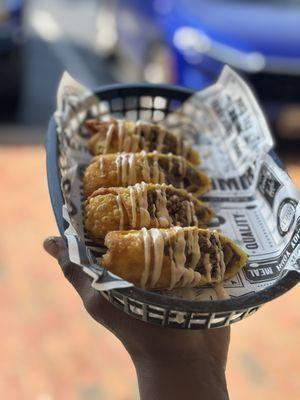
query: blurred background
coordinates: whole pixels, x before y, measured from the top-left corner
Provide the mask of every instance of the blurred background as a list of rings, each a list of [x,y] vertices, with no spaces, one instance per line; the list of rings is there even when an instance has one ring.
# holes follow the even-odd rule
[[[144,0],[84,0],[0,0],[0,183],[2,234],[0,245],[0,399],[31,399],[38,400],[83,399],[124,400],[138,399],[135,375],[132,363],[118,341],[88,317],[78,297],[64,279],[57,264],[41,250],[44,237],[57,233],[47,191],[44,140],[48,120],[55,107],[57,85],[63,71],[67,70],[77,79],[92,88],[108,83],[141,81],[174,83],[198,90],[215,81],[224,62],[238,70],[253,88],[266,114],[276,139],[277,149],[296,185],[300,188],[300,0]],[[300,398],[299,359],[300,316],[296,306],[300,291],[299,286],[281,298],[266,306],[254,316],[233,326],[227,377],[231,399],[273,398],[295,400]]]

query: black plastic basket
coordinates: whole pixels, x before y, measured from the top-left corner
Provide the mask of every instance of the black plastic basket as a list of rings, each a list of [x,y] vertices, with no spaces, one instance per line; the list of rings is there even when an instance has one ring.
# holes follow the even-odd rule
[[[201,329],[222,327],[241,320],[252,314],[259,309],[261,305],[283,294],[299,282],[299,275],[297,271],[288,271],[284,276],[280,277],[275,284],[264,289],[257,293],[245,295],[240,297],[226,300],[202,301],[194,301],[164,296],[154,292],[147,291],[134,287],[123,289],[114,289],[109,291],[101,292],[104,297],[114,305],[128,314],[136,318],[159,325],[187,329]],[[94,92],[107,107],[107,113],[120,117],[129,112],[134,112],[137,119],[142,118],[145,111],[156,120],[173,111],[181,105],[193,92],[184,88],[168,85],[132,84],[130,85],[113,85],[100,88]],[[46,146],[47,152],[47,172],[50,197],[57,224],[62,238],[67,227],[62,215],[63,197],[60,184],[61,180],[58,161],[59,155],[57,128],[53,117],[49,123]],[[281,163],[274,151],[272,155],[277,163]],[[142,99],[146,97],[148,105],[144,107]],[[164,99],[164,102],[156,101],[157,98]]]

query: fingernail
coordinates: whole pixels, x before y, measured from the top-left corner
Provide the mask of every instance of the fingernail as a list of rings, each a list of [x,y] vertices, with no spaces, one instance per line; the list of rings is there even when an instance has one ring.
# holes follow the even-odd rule
[[[53,236],[51,236],[44,240],[44,243],[43,243],[45,250],[51,253],[56,250],[57,250],[58,245],[57,240],[57,238]]]

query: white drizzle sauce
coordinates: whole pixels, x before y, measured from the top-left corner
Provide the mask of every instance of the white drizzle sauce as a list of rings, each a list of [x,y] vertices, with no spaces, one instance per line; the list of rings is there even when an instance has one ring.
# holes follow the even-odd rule
[[[186,269],[184,268],[186,260],[185,253],[185,247],[186,243],[184,235],[184,230],[180,227],[174,227],[173,229],[175,230],[177,234],[173,255],[175,266],[175,267],[172,272],[174,276],[174,279],[170,279],[174,285],[173,287],[177,284],[182,277],[185,272]]]
[[[153,154],[154,154],[153,158],[153,162],[151,167],[152,177],[152,182],[155,183],[164,183],[165,181],[165,177],[163,171],[160,170],[158,160],[158,156],[157,151],[154,151]]]
[[[161,275],[162,267],[163,263],[164,249],[164,239],[162,234],[160,230],[158,229],[152,228],[151,230],[150,228],[150,233],[152,240],[154,251],[154,259],[152,275],[151,280],[151,286],[153,287],[158,281]]]
[[[207,281],[212,282],[211,272],[212,266],[209,253],[201,254],[198,238],[198,229],[192,227],[188,228],[174,227],[168,230],[162,231],[159,229],[153,228],[148,231],[144,228],[141,230],[144,243],[144,252],[145,266],[141,280],[141,286],[144,288],[150,276],[151,258],[151,242],[153,246],[153,266],[151,280],[151,287],[155,287],[161,275],[164,255],[164,247],[168,246],[170,262],[170,281],[169,290],[174,289],[180,280],[183,287],[194,287],[200,285],[202,278],[200,271],[195,271],[200,259],[202,259],[206,274]],[[218,298],[229,298],[223,296],[228,295],[219,281],[215,286],[215,288]],[[186,267],[186,262],[185,249],[187,245],[188,254],[192,254],[190,265]],[[216,243],[216,254],[222,254],[219,259],[220,261],[223,254],[220,243]],[[207,241],[212,246],[208,236]],[[217,260],[218,268],[221,268],[218,261]]]
[[[138,151],[140,147],[141,129],[142,126],[141,121],[137,121],[135,124],[133,133],[129,132],[128,126],[130,126],[130,123],[122,121],[118,121],[119,133],[119,151],[132,152],[136,152]]]
[[[201,255],[199,243],[198,238],[198,230],[197,228],[195,229],[189,229],[187,230],[188,234],[187,240],[187,244],[189,251],[190,254],[192,254],[192,259],[191,259],[189,267],[194,270],[195,270],[196,267],[200,259]]]
[[[141,277],[140,286],[143,288],[145,288],[147,282],[149,277],[150,267],[150,258],[151,242],[151,238],[149,234],[149,232],[146,228],[142,228],[141,230],[143,239],[144,247],[144,269]]]
[[[108,129],[105,142],[104,154],[107,154],[109,150],[109,147],[111,142],[114,129],[114,125],[115,124],[111,123],[108,128]]]
[[[117,179],[118,185],[125,186],[136,183],[136,157],[134,153],[118,153],[116,158],[117,174]]]
[[[221,282],[213,285],[214,289],[218,299],[221,300],[225,299],[229,299],[230,297],[223,285],[223,282]]]
[[[172,153],[168,153],[168,172],[170,175],[173,165],[173,155]]]
[[[149,151],[149,146],[147,141],[149,137],[150,130],[150,126],[146,124],[143,124],[143,122],[139,120],[136,123],[135,131],[138,136],[139,136],[142,143],[141,144],[141,148],[146,151]],[[144,134],[142,137],[142,130]]]
[[[160,173],[158,162],[158,159],[157,154],[155,151],[154,154],[152,168],[152,175],[153,183],[159,183]]]
[[[99,161],[99,170],[100,176],[104,176],[104,163],[103,158],[104,157],[100,156]]]
[[[224,260],[224,253],[223,253],[221,244],[218,232],[214,230],[214,234],[216,239],[218,250],[217,252],[218,256],[218,263],[220,266],[220,280],[223,280],[225,274],[226,268]]]
[[[148,211],[147,190],[146,184],[144,182],[139,184],[129,187],[130,199],[131,203],[132,215],[132,219],[131,224],[133,228],[148,227],[150,224],[150,215]],[[140,217],[139,224],[138,221],[138,213]]]
[[[172,225],[172,219],[169,214],[167,207],[166,186],[167,185],[163,184],[161,189],[156,189],[156,194],[157,196],[155,204],[156,210],[156,217],[158,222],[158,226],[162,228],[164,228],[168,227]]]
[[[192,215],[193,225],[198,226],[198,219],[195,211],[194,202],[193,203],[192,197],[193,197],[191,193],[189,193],[190,203],[191,211]]]
[[[211,276],[212,265],[210,261],[210,254],[208,253],[204,253],[202,257],[203,263],[204,269],[205,267],[206,277],[208,282],[211,282],[212,277]]]
[[[142,162],[142,175],[143,179],[145,182],[149,182],[151,178],[150,177],[150,169],[148,161],[147,153],[144,151],[141,152]]]
[[[124,228],[124,212],[122,203],[122,199],[120,194],[118,194],[117,197],[117,203],[120,214],[120,217],[119,230],[123,230]]]
[[[130,197],[132,213],[132,219],[131,224],[133,228],[136,228],[137,226],[137,213],[136,200],[134,187],[129,187]]]
[[[163,130],[160,126],[157,127],[158,131],[157,146],[157,150],[159,153],[162,149],[163,144],[166,132],[164,128]]]
[[[136,184],[134,187],[136,191],[137,196],[140,215],[140,227],[145,227],[150,225],[150,215],[148,211],[148,204],[147,189],[146,185],[143,181],[141,184]]]
[[[123,149],[123,143],[125,131],[125,125],[124,121],[122,121],[118,120],[118,150],[120,153]]]
[[[128,184],[134,184],[136,181],[136,158],[135,153],[130,153],[128,157],[129,169],[129,173]]]

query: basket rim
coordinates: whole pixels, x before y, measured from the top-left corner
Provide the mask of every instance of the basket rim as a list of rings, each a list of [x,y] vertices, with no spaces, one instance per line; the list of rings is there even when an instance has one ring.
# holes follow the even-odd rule
[[[278,297],[288,291],[300,281],[300,274],[294,270],[288,270],[283,276],[279,276],[275,283],[265,288],[258,292],[224,300],[187,300],[174,297],[170,297],[154,292],[144,290],[133,286],[128,288],[116,289],[110,289],[114,293],[119,294],[140,302],[145,302],[151,305],[179,311],[202,312],[232,312],[262,305]],[[62,215],[63,197],[60,184],[61,178],[58,163],[59,154],[58,147],[58,139],[55,119],[53,115],[49,122],[46,140],[46,157],[48,188],[52,207],[61,237],[66,241],[64,232],[67,227],[66,223]],[[141,92],[146,95],[155,95],[154,91],[158,91],[157,96],[165,96],[169,97],[170,92],[176,93],[178,99],[185,100],[194,93],[194,91],[177,85],[141,83],[132,83],[130,84],[112,84],[99,87],[94,90],[93,94],[105,100],[115,98],[122,95],[126,90],[126,96],[128,97],[137,95],[141,96]],[[283,165],[276,152],[272,149],[269,153],[281,167]]]

